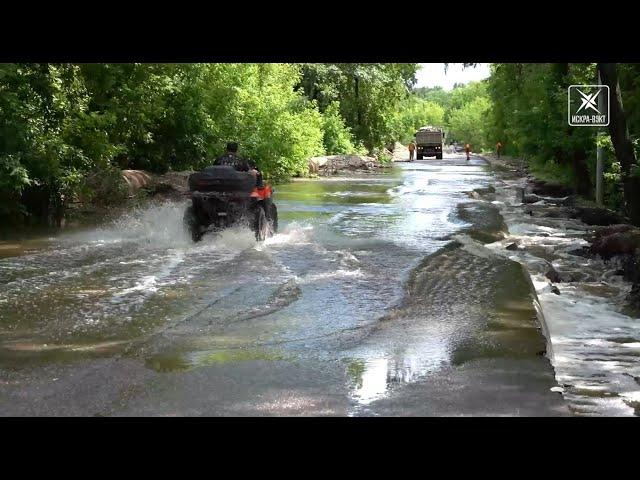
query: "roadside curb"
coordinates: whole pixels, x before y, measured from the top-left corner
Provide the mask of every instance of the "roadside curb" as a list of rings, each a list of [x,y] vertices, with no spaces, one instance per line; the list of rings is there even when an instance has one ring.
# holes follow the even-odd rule
[[[536,311],[536,315],[541,328],[541,330],[546,342],[546,356],[551,363],[555,375],[553,348],[551,340],[549,328],[534,284],[531,276],[531,272],[525,264],[517,261],[525,274],[526,279],[530,287],[534,307]],[[474,155],[478,158],[482,159],[492,168],[498,165],[501,167],[508,167],[504,164],[495,162],[495,160],[481,155]],[[495,179],[502,180],[500,170],[494,170]],[[520,179],[523,180],[527,178],[521,175]],[[504,218],[500,212],[501,217]]]

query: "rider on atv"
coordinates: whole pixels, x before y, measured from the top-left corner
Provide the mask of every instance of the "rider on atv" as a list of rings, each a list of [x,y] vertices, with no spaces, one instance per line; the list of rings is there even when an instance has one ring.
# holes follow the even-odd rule
[[[262,241],[277,232],[278,225],[277,210],[272,198],[273,190],[269,185],[264,185],[261,173],[253,162],[237,156],[238,144],[232,142],[227,144],[226,152],[215,160],[213,165],[190,175],[188,181],[190,190],[185,194],[192,199],[191,205],[186,209],[183,220],[194,241],[199,241],[205,232],[218,230],[240,223],[248,224],[255,234],[258,241]]]
[[[257,168],[256,164],[250,160],[239,157],[237,153],[238,149],[238,144],[235,142],[228,142],[226,148],[226,152],[215,160],[214,165],[232,166],[235,170],[239,171],[252,173],[256,178],[256,185],[261,188],[263,184],[261,172]]]

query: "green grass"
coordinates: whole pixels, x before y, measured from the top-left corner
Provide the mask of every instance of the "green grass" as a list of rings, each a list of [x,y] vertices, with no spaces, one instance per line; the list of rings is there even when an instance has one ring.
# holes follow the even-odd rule
[[[379,162],[383,165],[387,166],[392,164],[392,156],[386,154],[382,154],[377,157]]]
[[[562,184],[568,186],[572,186],[574,183],[574,179],[573,174],[569,165],[559,165],[551,160],[544,161],[537,159],[531,159],[527,161],[530,173],[538,179],[543,181]]]

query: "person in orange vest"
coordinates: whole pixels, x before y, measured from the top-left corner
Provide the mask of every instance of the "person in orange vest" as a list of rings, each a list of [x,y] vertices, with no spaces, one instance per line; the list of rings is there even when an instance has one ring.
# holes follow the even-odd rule
[[[471,147],[469,143],[466,143],[465,145],[466,159],[467,161],[471,159],[470,158]]]
[[[412,141],[411,141],[408,146],[408,147],[410,158],[409,160],[412,161],[414,160],[414,154],[416,146],[414,142]]]
[[[496,145],[496,147],[497,157],[500,158],[501,151],[503,146],[501,142],[499,140]]]

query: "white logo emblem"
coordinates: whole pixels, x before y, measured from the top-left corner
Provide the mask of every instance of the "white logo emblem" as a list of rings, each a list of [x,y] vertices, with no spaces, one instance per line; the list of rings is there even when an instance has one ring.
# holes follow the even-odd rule
[[[569,126],[583,126],[604,127],[609,125],[610,106],[609,102],[610,96],[610,91],[608,85],[571,85],[568,89],[568,105],[567,110]]]
[[[601,113],[597,108],[596,99],[602,90],[601,89],[594,93],[590,95],[586,94],[579,89],[576,89],[582,97],[582,103],[580,107],[576,113],[578,113],[584,108],[590,108],[597,113]]]

